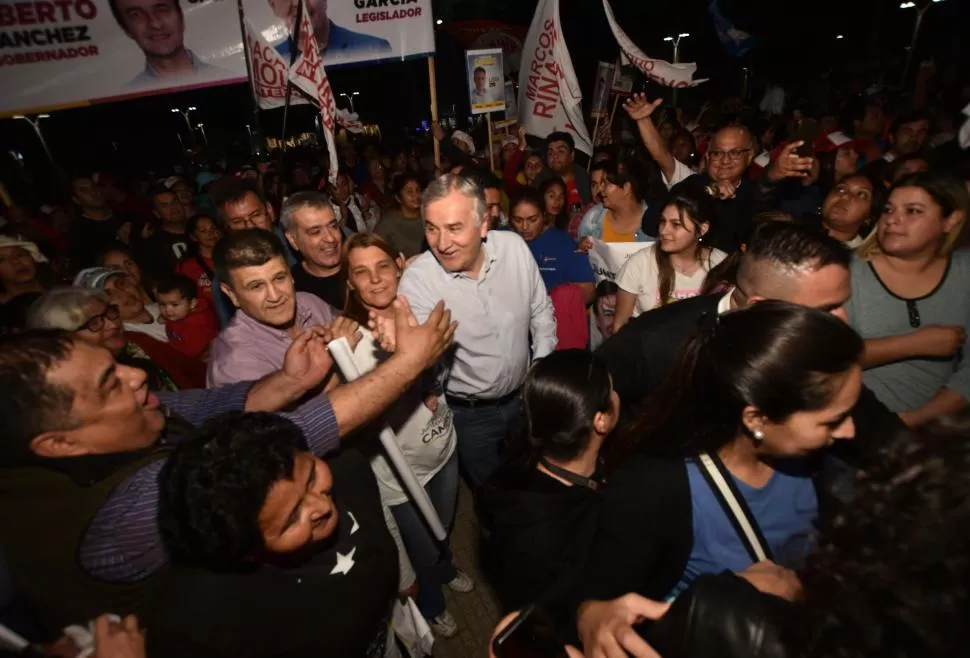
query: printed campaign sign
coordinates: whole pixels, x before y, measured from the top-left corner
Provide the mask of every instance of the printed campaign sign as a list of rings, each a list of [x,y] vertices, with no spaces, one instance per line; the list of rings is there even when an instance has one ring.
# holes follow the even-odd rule
[[[247,76],[237,0],[25,0],[0,0],[0,109],[0,115],[52,109],[245,81]],[[306,6],[326,67],[414,57],[434,52],[431,0],[309,0]],[[295,24],[299,0],[242,0],[247,21],[289,66],[295,54],[289,29]]]
[[[588,253],[593,271],[596,284],[604,280],[615,281],[618,272],[630,257],[650,244],[652,242],[602,242],[594,239],[593,246]]]
[[[487,49],[466,51],[466,63],[471,110],[473,115],[506,110],[503,68],[503,52],[501,48]]]
[[[608,104],[616,66],[611,63],[599,61],[590,116],[593,118],[600,118],[608,115]]]
[[[0,113],[11,113],[28,109],[54,109],[59,106],[82,104],[88,100],[133,96],[243,81],[246,75],[238,12],[235,2],[220,0],[115,0],[113,5],[106,0],[0,0],[0,89]]]

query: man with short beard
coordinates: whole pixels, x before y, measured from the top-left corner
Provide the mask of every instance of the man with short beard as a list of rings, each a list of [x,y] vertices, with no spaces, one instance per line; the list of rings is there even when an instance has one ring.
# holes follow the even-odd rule
[[[292,266],[292,274],[296,290],[315,295],[336,309],[344,308],[346,292],[340,271],[341,261],[342,230],[333,208],[326,196],[318,192],[298,192],[287,199],[282,208],[280,224],[291,247],[302,255],[302,261]]]

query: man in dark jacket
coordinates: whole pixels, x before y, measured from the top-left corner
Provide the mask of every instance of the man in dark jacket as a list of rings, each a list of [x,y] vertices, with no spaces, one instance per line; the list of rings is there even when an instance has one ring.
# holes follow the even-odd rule
[[[706,315],[725,312],[767,299],[775,299],[824,310],[846,321],[845,305],[851,296],[849,266],[851,255],[838,241],[810,228],[786,222],[769,222],[755,230],[741,258],[735,287],[722,296],[711,295],[697,297],[661,307],[643,314],[631,321],[599,347],[597,353],[607,364],[626,413],[631,412],[662,384],[675,365],[680,346],[697,330],[699,320]],[[876,399],[868,389],[864,388],[853,414],[857,431],[857,442],[841,442],[868,445],[884,440],[901,427],[901,421]]]

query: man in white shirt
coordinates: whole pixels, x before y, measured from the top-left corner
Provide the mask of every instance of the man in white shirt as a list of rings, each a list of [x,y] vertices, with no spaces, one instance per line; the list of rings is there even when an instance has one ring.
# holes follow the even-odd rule
[[[457,430],[459,458],[472,483],[479,486],[499,463],[499,448],[520,413],[519,390],[532,363],[552,352],[557,344],[554,311],[533,256],[525,242],[514,232],[488,231],[488,210],[483,190],[472,179],[446,174],[430,184],[424,193],[422,211],[430,251],[423,253],[404,271],[398,293],[407,300],[419,322],[429,315],[437,302],[443,299],[458,324],[446,392]]]

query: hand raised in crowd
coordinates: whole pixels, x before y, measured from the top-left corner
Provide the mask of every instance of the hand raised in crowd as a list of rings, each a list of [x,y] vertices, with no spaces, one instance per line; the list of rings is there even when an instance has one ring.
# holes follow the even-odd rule
[[[434,138],[439,141],[443,141],[447,138],[445,131],[438,120],[431,123],[431,131]]]
[[[960,326],[927,326],[914,331],[911,335],[916,342],[916,348],[913,356],[945,358],[950,358],[956,355],[962,348],[966,339],[965,328]]]
[[[653,113],[662,103],[663,99],[659,98],[651,103],[647,99],[645,94],[641,93],[631,95],[631,97],[625,101],[623,107],[632,120],[639,121],[650,118]]]
[[[527,139],[527,132],[525,126],[519,125],[517,132],[517,139],[518,147],[519,151],[524,152],[526,149],[528,144]]]
[[[144,635],[139,628],[137,618],[133,615],[129,615],[119,622],[113,621],[112,615],[102,615],[94,621],[94,630],[95,648],[91,658],[142,658],[146,656]]]
[[[347,339],[350,344],[351,350],[355,349],[362,337],[359,323],[347,317],[341,316],[335,319],[329,326],[330,334],[329,340],[335,340],[342,337]]]
[[[770,594],[791,601],[795,600],[802,594],[802,586],[796,574],[791,570],[776,564],[769,560],[756,563],[738,575],[746,580],[763,593]]]
[[[660,603],[635,594],[628,594],[612,601],[587,601],[580,606],[577,617],[577,627],[586,657],[595,658],[625,658],[629,655],[639,658],[661,658],[639,635],[633,626],[647,620],[658,620],[669,608],[669,603]]]
[[[314,326],[298,334],[284,356],[283,373],[302,391],[309,391],[319,386],[326,378],[333,368],[333,360],[326,346],[333,334],[329,328],[320,326]]]
[[[578,246],[579,251],[586,252],[588,253],[594,246],[594,241],[590,236],[585,236],[580,239]]]
[[[788,178],[804,178],[810,176],[815,162],[815,158],[801,156],[795,151],[804,145],[804,141],[799,140],[786,145],[775,160],[771,162],[766,172],[769,179],[776,182]]]
[[[404,297],[399,297],[393,302],[394,316],[393,320],[378,317],[372,314],[370,325],[377,337],[379,344],[387,351],[417,359],[424,369],[431,367],[450,345],[457,327],[457,322],[451,322],[451,312],[445,309],[443,302],[439,302],[423,324],[419,324]]]

